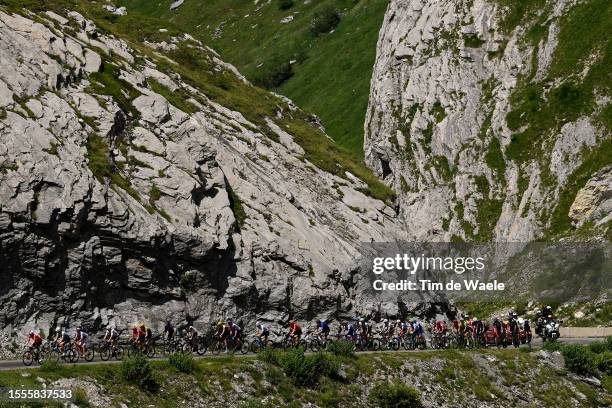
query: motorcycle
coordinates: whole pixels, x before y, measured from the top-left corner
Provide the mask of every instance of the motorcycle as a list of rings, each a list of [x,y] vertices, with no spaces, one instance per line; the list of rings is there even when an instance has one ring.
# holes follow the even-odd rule
[[[552,320],[544,324],[544,330],[541,335],[543,343],[547,341],[552,342],[556,341],[560,336],[560,326],[563,321]]]

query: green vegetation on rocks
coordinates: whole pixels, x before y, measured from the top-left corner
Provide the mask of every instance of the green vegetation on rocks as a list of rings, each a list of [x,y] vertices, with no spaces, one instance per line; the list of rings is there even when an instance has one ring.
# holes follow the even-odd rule
[[[378,34],[389,0],[319,0],[315,2],[275,1],[270,4],[257,5],[239,0],[213,0],[205,2],[186,2],[176,10],[168,9],[173,0],[152,1],[146,0],[122,0],[115,5],[128,7],[129,15],[113,20],[118,24],[138,18],[142,20],[137,26],[149,27],[150,17],[157,17],[158,26],[172,31],[179,27],[218,51],[223,59],[235,65],[249,79],[263,86],[270,87],[294,100],[300,107],[319,116],[329,135],[358,158],[363,157],[363,122],[368,103],[369,87],[375,57]],[[311,31],[313,16],[323,14],[331,16],[322,20],[337,23],[336,15],[342,16],[333,33],[315,36]],[[156,30],[145,29],[138,40],[159,41],[160,33]],[[282,24],[281,20],[291,14],[293,21]],[[339,12],[335,14],[323,11],[331,9]]]

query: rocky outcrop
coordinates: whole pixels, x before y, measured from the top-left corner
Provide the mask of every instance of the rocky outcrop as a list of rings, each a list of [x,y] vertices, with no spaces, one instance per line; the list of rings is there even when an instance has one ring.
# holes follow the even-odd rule
[[[210,100],[196,88],[163,71],[151,59],[130,49],[122,40],[97,31],[94,23],[75,12],[31,17],[0,11],[0,280],[0,322],[3,327],[48,327],[56,323],[83,324],[94,330],[113,321],[120,325],[143,320],[156,324],[168,318],[177,322],[194,321],[202,327],[214,318],[233,316],[249,322],[257,317],[277,324],[291,317],[302,319],[372,311],[381,305],[360,303],[359,276],[359,243],[403,238],[393,208],[360,192],[365,184],[354,176],[341,177],[322,171],[303,157],[304,150],[293,140],[292,132],[267,119],[267,126],[250,122],[242,115]],[[195,41],[185,39],[192,46],[210,54],[215,72],[234,75],[215,55]],[[180,101],[170,98],[174,90]],[[398,305],[387,306],[391,313]]]
[[[510,27],[505,17],[519,12],[510,1],[504,10],[494,1],[471,1],[392,0],[389,5],[380,34],[365,130],[365,150],[367,163],[398,192],[401,215],[412,238],[422,240],[529,241],[555,230],[560,218],[568,221],[568,210],[560,202],[572,202],[577,192],[574,179],[589,179],[581,164],[595,159],[589,157],[610,134],[597,116],[610,102],[597,96],[598,90],[589,90],[595,99],[592,109],[568,120],[545,105],[573,86],[572,77],[557,76],[549,70],[555,61],[561,28],[578,6],[572,1],[546,2],[546,6],[527,12],[518,25]],[[594,50],[590,56],[571,68],[580,71],[575,75],[582,78],[604,57]],[[600,220],[609,215],[580,207],[589,200],[580,197],[572,212],[581,213],[597,212]],[[533,26],[548,28],[537,39]],[[573,98],[561,103],[567,107],[581,102]],[[516,107],[524,98],[527,108]],[[539,110],[531,119],[528,109]],[[556,118],[547,122],[546,114]]]

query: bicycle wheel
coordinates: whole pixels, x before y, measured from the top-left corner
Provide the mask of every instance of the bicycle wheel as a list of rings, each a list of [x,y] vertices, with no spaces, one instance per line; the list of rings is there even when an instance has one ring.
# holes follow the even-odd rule
[[[252,353],[256,354],[263,350],[264,346],[262,342],[261,341],[256,339],[251,342],[249,346]]]
[[[117,346],[113,353],[115,359],[118,361],[122,360],[124,352],[123,348],[118,346]]]
[[[390,348],[394,350],[395,351],[399,350],[399,346],[400,346],[399,342],[397,338],[394,338],[390,340],[390,345],[389,343]]]
[[[240,347],[240,351],[243,355],[248,353],[249,351],[249,346],[248,342],[243,342],[241,341]]]
[[[155,357],[156,353],[155,345],[151,344],[146,347],[145,352],[146,356],[151,359]]]
[[[77,363],[80,357],[78,352],[74,349],[70,349],[68,354],[69,362],[73,363]]]
[[[207,350],[207,345],[204,339],[200,339],[197,345],[197,348],[196,353],[201,356],[205,354]]]
[[[107,361],[110,359],[111,353],[111,349],[108,347],[103,347],[99,352],[101,360],[103,361]]]
[[[316,352],[319,351],[319,347],[320,347],[318,340],[314,340],[309,343],[309,347],[312,352]]]
[[[84,353],[83,357],[85,361],[89,362],[93,361],[93,360],[95,356],[95,352],[93,348],[92,346],[92,348],[88,348],[86,352]]]
[[[28,351],[30,350],[24,352],[22,357],[22,361],[25,366],[31,366],[33,362],[34,358],[32,351]]]

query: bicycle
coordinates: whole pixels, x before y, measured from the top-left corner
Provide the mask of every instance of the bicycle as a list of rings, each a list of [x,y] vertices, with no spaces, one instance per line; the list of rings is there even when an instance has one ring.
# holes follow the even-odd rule
[[[256,354],[260,352],[267,348],[273,348],[273,341],[268,339],[269,340],[264,341],[261,337],[256,337],[250,342],[249,346],[249,350],[254,353]]]
[[[118,345],[116,345],[109,341],[106,341],[103,345],[99,347],[99,352],[101,360],[107,361],[114,357],[118,361],[122,360],[123,356],[123,348]]]
[[[42,365],[44,361],[40,348],[32,346],[27,346],[22,356],[22,361],[25,366],[31,366],[35,360],[38,364]]]

